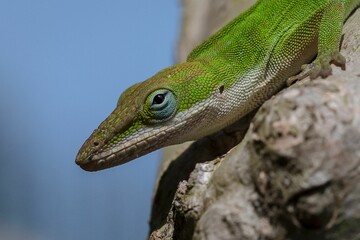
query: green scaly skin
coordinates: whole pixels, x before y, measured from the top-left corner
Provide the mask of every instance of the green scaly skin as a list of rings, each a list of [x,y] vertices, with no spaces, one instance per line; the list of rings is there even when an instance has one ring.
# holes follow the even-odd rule
[[[331,74],[330,62],[345,68],[345,59],[339,52],[342,25],[351,12],[359,6],[360,0],[260,0],[254,5],[192,51],[186,62],[164,69],[152,77],[127,89],[120,97],[116,108],[100,125],[83,145],[76,158],[76,163],[86,170],[94,171],[112,167],[129,161],[163,147],[201,138],[217,131],[231,124],[259,106],[286,85],[287,81],[292,82],[310,75],[311,78],[326,77]]]

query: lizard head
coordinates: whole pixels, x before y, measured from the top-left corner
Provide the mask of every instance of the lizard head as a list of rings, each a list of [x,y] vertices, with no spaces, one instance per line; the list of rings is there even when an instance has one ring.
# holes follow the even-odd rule
[[[95,171],[122,164],[160,148],[189,140],[193,140],[209,134],[211,116],[212,102],[210,96],[216,87],[213,76],[199,62],[187,62],[170,67],[161,71],[146,81],[134,85],[126,90],[120,97],[114,110],[99,126],[86,141],[81,148],[76,158],[76,163],[86,170]]]

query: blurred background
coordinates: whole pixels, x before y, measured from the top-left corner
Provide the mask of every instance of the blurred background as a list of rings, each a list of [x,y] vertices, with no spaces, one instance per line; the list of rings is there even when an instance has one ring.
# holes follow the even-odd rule
[[[135,239],[145,239],[147,235],[152,193],[161,153],[156,152],[121,166],[100,172],[90,173],[81,170],[74,162],[78,149],[93,130],[112,111],[121,92],[134,83],[144,80],[163,68],[173,64],[180,17],[180,4],[178,0],[159,0],[155,2],[144,0],[119,1],[113,0],[99,1],[91,0],[0,0],[0,211],[0,240],[61,240],[84,239],[88,240]]]

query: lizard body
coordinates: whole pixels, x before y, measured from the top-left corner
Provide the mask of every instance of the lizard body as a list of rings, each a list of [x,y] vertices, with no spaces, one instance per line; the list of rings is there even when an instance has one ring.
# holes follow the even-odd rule
[[[100,125],[83,145],[76,158],[76,163],[86,170],[95,171],[119,165],[163,147],[201,138],[217,131],[231,124],[259,106],[286,85],[287,80],[294,81],[310,75],[310,78],[325,77],[331,74],[330,62],[345,68],[345,58],[339,53],[342,25],[351,12],[359,6],[360,0],[260,0],[191,52],[186,62],[164,69],[152,77],[127,89],[120,97],[116,108]]]

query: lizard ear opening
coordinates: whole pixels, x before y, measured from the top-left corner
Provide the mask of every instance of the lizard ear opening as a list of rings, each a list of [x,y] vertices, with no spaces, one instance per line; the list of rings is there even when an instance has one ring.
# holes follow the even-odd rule
[[[222,85],[219,87],[219,91],[221,95],[222,94],[224,90],[224,85]]]

